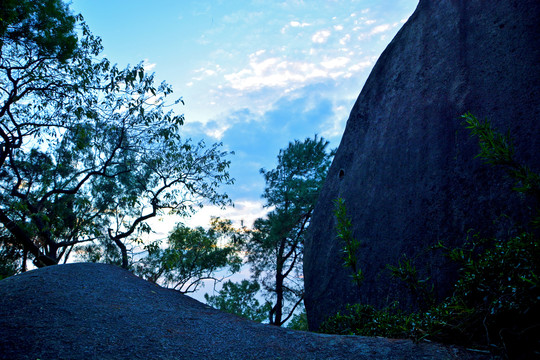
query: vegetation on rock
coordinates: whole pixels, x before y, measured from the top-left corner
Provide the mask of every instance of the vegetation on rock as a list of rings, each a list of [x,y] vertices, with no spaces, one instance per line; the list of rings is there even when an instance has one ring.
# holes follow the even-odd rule
[[[353,237],[351,220],[347,216],[346,207],[343,198],[338,198],[335,202],[334,214],[336,218],[337,222],[336,228],[338,237],[344,241],[343,250],[344,263],[343,266],[351,269],[353,273],[352,278],[355,284],[359,287],[361,286],[364,277],[362,271],[359,267],[356,254],[360,245],[359,241]]]

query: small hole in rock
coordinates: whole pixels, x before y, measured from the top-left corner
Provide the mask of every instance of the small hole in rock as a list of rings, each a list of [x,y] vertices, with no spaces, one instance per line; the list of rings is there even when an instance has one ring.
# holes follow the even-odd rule
[[[339,179],[342,179],[343,178],[345,174],[343,169],[342,168],[339,172],[339,176],[338,174]]]

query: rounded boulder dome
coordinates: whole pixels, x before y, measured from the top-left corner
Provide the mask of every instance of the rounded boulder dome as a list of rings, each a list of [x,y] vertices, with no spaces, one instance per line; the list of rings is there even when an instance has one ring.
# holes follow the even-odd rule
[[[415,260],[421,279],[430,278],[439,297],[448,296],[457,272],[442,254],[428,249],[440,241],[449,246],[461,245],[470,229],[487,236],[495,235],[505,227],[504,221],[520,221],[527,217],[527,206],[511,189],[511,182],[500,169],[489,167],[476,157],[479,151],[478,143],[464,127],[461,115],[469,111],[480,119],[489,119],[496,130],[505,133],[509,131],[515,141],[516,158],[536,171],[540,169],[540,2],[536,0],[504,1],[462,0],[421,0],[416,10],[377,61],[352,110],[341,142],[316,206],[306,240],[304,257],[305,301],[310,329],[317,329],[324,319],[351,303],[363,303],[381,307],[396,301],[404,308],[415,308],[419,302],[402,283],[391,278],[387,265],[397,265],[404,255]],[[359,290],[351,280],[351,270],[343,267],[342,242],[336,237],[335,220],[332,211],[336,198],[343,198],[353,226],[353,235],[361,243],[356,257],[365,277]],[[512,214],[512,219],[503,218],[504,214]]]

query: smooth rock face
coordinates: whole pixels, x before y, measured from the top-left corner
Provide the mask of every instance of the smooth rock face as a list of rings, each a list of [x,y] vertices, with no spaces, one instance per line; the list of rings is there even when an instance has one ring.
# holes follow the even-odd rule
[[[432,343],[417,343],[407,340],[317,334],[292,330],[256,323],[211,308],[174,290],[162,288],[141,279],[126,271],[112,265],[80,263],[54,266],[32,271],[0,281],[0,360],[68,359],[73,360],[137,360],[206,359],[210,360],[249,359],[315,360],[380,359],[389,360],[418,359],[454,360],[492,359],[489,355],[470,352],[460,348]]]
[[[491,1],[477,0],[421,0],[416,10],[380,57],[351,112],[344,134],[318,202],[305,246],[304,265],[306,295],[305,300],[310,328],[317,329],[322,320],[350,303],[367,303],[381,307],[397,299],[403,307],[418,306],[413,295],[399,282],[390,278],[386,264],[396,265],[403,254],[416,258],[416,264],[423,276],[431,276],[440,297],[448,294],[457,272],[440,253],[426,250],[440,240],[450,246],[462,243],[469,228],[487,234],[503,229],[503,222],[492,223],[504,212],[524,216],[526,209],[519,197],[510,191],[510,183],[501,170],[492,168],[474,158],[479,149],[476,139],[470,137],[459,116],[469,111],[481,119],[489,118],[497,130],[509,130],[514,138],[517,156],[535,170],[540,169],[540,0]],[[360,290],[354,287],[349,269],[343,269],[342,242],[336,238],[333,200],[343,197],[354,228],[354,235],[361,243],[357,257],[366,278]]]

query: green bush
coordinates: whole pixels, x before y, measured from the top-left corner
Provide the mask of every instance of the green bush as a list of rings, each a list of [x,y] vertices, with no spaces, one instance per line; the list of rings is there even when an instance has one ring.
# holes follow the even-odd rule
[[[339,312],[325,321],[321,326],[319,332],[344,335],[378,336],[396,338],[407,338],[416,332],[417,326],[419,319],[417,314],[407,314],[398,309],[396,304],[378,311],[373,306],[364,304],[353,304],[346,307],[345,311]]]
[[[305,308],[303,311],[298,314],[295,314],[287,325],[286,327],[289,329],[303,331],[308,331],[307,312],[306,314]]]
[[[540,285],[538,276],[540,268],[540,243],[533,233],[524,232],[507,240],[493,239],[488,242],[484,240],[480,242],[487,249],[478,253],[473,252],[479,242],[473,242],[450,252],[452,259],[461,263],[462,267],[460,277],[455,285],[453,296],[431,310],[439,324],[436,328],[431,329],[432,338],[442,341],[449,341],[467,344],[482,344],[510,351],[516,347],[535,346],[540,350],[539,336],[540,326],[538,322],[540,318]]]

